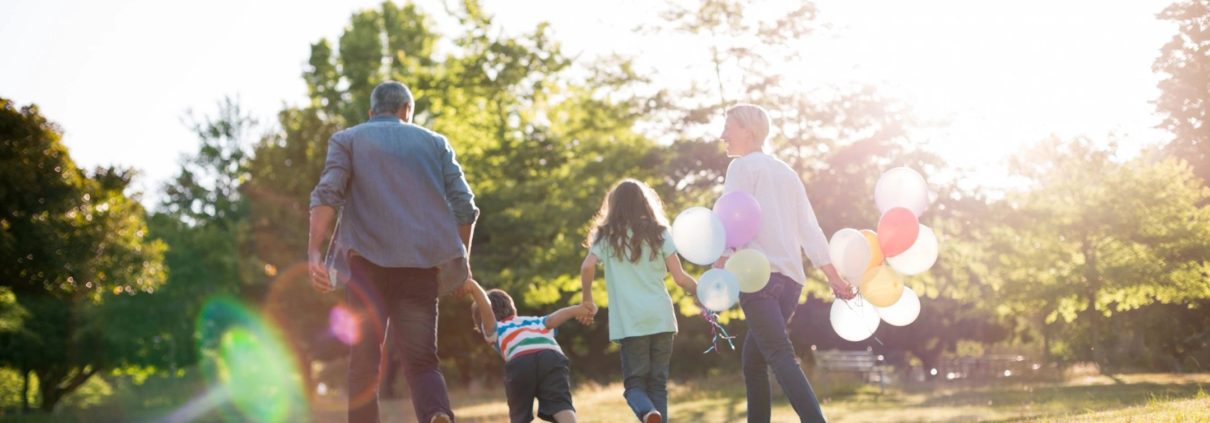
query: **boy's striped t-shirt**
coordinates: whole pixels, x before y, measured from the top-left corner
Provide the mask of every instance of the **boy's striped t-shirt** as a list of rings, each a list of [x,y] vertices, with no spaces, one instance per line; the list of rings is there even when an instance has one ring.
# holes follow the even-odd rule
[[[485,338],[494,344],[506,362],[518,356],[544,350],[552,350],[562,354],[562,351],[554,337],[556,330],[545,327],[547,316],[536,317],[526,316],[513,316],[497,322],[495,333]]]

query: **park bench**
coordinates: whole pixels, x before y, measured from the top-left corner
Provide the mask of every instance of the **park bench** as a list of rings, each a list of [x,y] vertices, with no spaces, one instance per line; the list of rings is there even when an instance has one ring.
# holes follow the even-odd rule
[[[845,372],[859,374],[863,382],[870,382],[876,375],[881,394],[884,392],[884,371],[882,363],[883,357],[869,350],[850,351],[838,350],[821,350],[813,352],[817,368],[829,373],[834,372]]]

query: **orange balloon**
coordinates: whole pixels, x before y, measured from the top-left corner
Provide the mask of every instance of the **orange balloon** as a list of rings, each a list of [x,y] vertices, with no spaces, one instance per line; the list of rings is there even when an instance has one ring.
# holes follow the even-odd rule
[[[915,215],[909,209],[898,207],[889,210],[881,217],[877,229],[877,237],[883,254],[887,257],[894,257],[904,252],[914,244],[919,234],[919,223]]]
[[[888,307],[896,303],[900,298],[904,289],[902,277],[888,266],[882,265],[866,272],[859,288],[860,295],[873,305],[877,307]]]
[[[860,231],[865,237],[870,248],[871,254],[871,259],[867,267],[867,271],[877,266],[882,264],[885,258],[880,247],[877,235],[874,231],[868,229],[864,229]]]

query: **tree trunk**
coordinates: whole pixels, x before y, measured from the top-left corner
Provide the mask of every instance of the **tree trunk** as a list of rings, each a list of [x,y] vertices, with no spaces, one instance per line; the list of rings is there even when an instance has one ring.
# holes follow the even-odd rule
[[[1105,361],[1103,348],[1100,337],[1100,328],[1102,321],[1096,309],[1097,293],[1101,284],[1100,276],[1097,267],[1097,256],[1091,240],[1085,239],[1082,243],[1082,253],[1085,259],[1084,276],[1086,280],[1086,297],[1088,305],[1085,313],[1089,329],[1091,348],[1091,358],[1098,366],[1102,373],[1108,373],[1108,365]]]
[[[1048,324],[1046,324],[1044,318],[1042,324],[1043,351],[1043,361],[1049,364],[1052,360],[1051,361],[1050,336],[1050,328]]]
[[[29,389],[29,380],[30,370],[23,368],[22,371],[22,376],[23,382],[21,394],[22,406],[22,413],[25,414],[29,413],[31,410],[30,408],[28,395]]]
[[[921,360],[922,368],[925,379],[930,381],[935,380],[941,370],[937,367],[940,361],[944,351],[944,342],[938,341],[937,345],[932,348],[923,347],[919,348],[912,348],[908,350],[920,360]],[[938,374],[932,374],[934,369],[938,370]]]
[[[40,411],[48,414],[52,412],[57,403],[61,398],[62,392],[56,389],[55,388],[53,383],[47,383],[53,381],[44,381],[40,379],[39,391],[40,391],[42,400],[39,406]]]
[[[591,329],[592,334],[587,339],[587,349],[586,358],[580,362],[585,363],[595,363],[586,373],[596,376],[599,381],[599,375],[608,374],[604,369],[603,363],[607,362],[604,357],[609,344],[607,315],[604,324],[597,325]]]
[[[59,401],[69,394],[77,389],[97,372],[100,368],[91,366],[76,369],[76,373],[72,375],[69,370],[61,372],[35,372],[39,377],[39,388],[42,398],[39,408],[42,412],[51,413]]]
[[[313,363],[312,355],[304,349],[299,358],[298,362],[300,367],[299,371],[302,378],[303,387],[306,391],[304,396],[313,403],[316,401],[317,391],[312,373]]]

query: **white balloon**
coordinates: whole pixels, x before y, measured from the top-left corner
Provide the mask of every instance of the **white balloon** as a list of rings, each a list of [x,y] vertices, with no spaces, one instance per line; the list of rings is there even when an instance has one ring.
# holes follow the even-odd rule
[[[879,324],[880,318],[874,307],[859,296],[853,300],[847,301],[838,299],[832,303],[830,314],[830,321],[834,330],[841,338],[853,342],[858,342],[866,339],[873,335]]]
[[[881,308],[875,307],[878,314],[884,321],[893,326],[905,326],[914,322],[919,315],[921,309],[921,305],[918,295],[909,287],[905,287],[899,300],[894,304],[885,308]]]
[[[916,171],[906,167],[898,167],[886,171],[879,179],[875,188],[875,202],[881,214],[885,214],[889,209],[900,207],[910,210],[918,219],[929,206],[928,191],[928,185],[922,176]]]
[[[919,225],[919,234],[914,244],[901,254],[886,259],[888,265],[901,274],[906,275],[914,275],[922,273],[930,269],[935,263],[938,257],[939,249],[939,243],[934,231],[924,225]]]
[[[674,243],[679,254],[690,262],[701,265],[711,265],[721,257],[725,247],[726,233],[722,221],[709,209],[702,207],[691,207],[678,215],[674,221],[671,230]]]
[[[872,256],[868,241],[860,231],[850,228],[846,228],[838,231],[833,235],[829,243],[829,250],[832,263],[842,277],[854,284],[860,283],[862,277],[868,266]]]
[[[739,283],[737,278],[731,273],[723,269],[711,269],[702,274],[698,280],[697,291],[697,298],[702,305],[709,310],[716,312],[721,312],[733,306],[738,302],[739,294]]]

